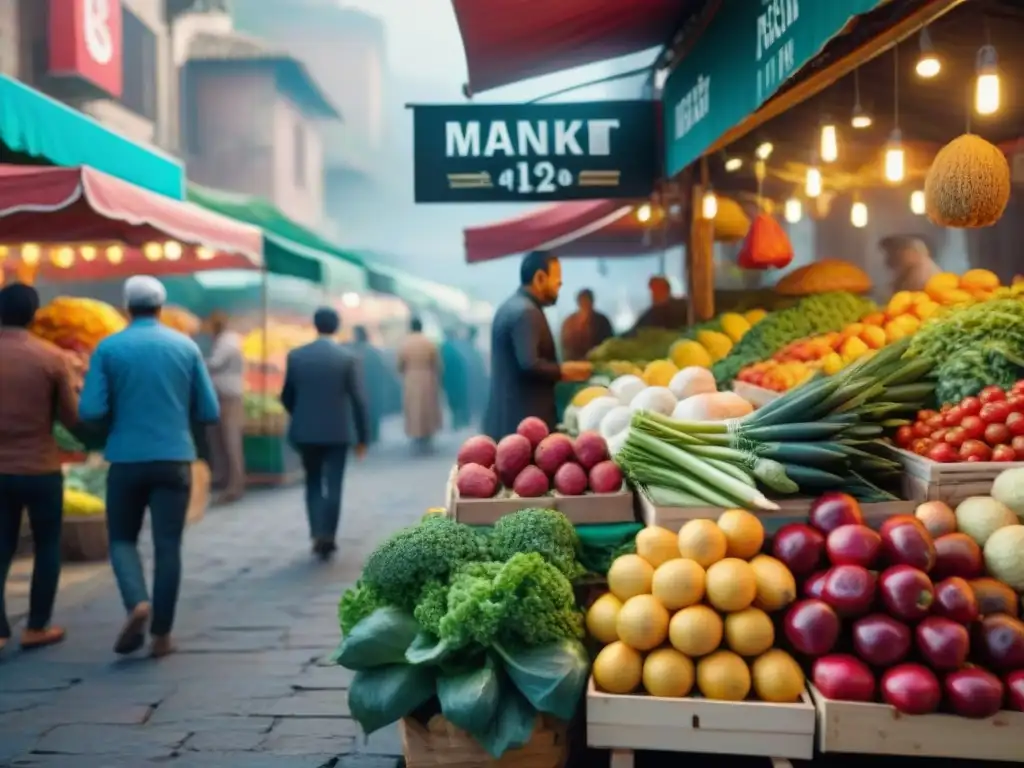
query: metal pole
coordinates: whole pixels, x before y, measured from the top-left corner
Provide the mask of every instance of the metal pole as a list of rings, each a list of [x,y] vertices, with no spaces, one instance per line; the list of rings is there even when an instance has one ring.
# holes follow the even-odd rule
[[[262,270],[261,293],[261,311],[262,333],[261,356],[261,401],[266,402],[268,397],[269,349],[269,272],[266,267]],[[269,434],[267,419],[268,415],[265,408],[261,408],[261,435]]]

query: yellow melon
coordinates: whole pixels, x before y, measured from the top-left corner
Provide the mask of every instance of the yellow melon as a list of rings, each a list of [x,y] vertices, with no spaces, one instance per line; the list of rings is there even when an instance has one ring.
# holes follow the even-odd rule
[[[699,657],[713,652],[720,646],[723,634],[723,623],[721,617],[708,606],[701,604],[691,606],[678,611],[672,618],[669,625],[669,639],[672,646],[677,650],[690,657]]]
[[[638,555],[629,554],[618,557],[614,560],[607,574],[609,589],[619,600],[624,601],[637,595],[650,593],[654,569],[649,563]]]
[[[1024,525],[1014,524],[998,529],[988,537],[983,551],[986,568],[989,574],[1018,592],[1024,592]]]
[[[601,643],[607,644],[618,640],[616,625],[618,616],[623,603],[613,594],[609,592],[599,597],[593,604],[587,612],[586,619],[586,626],[589,634]]]
[[[745,510],[736,509],[724,511],[717,521],[718,526],[725,535],[727,543],[727,556],[748,560],[759,553],[763,544],[765,536],[764,528],[761,522],[756,516]]]
[[[698,563],[689,559],[675,558],[664,563],[655,570],[652,583],[652,593],[669,611],[675,611],[700,602],[704,595],[705,587],[705,571]]]
[[[722,531],[714,521],[703,519],[698,519],[690,521],[683,525],[678,534],[678,548],[682,557],[694,560],[705,569],[725,557],[727,550],[727,539]]]
[[[727,558],[713,564],[707,571],[705,589],[708,601],[714,608],[724,613],[729,613],[744,610],[752,604],[757,595],[757,582],[754,570],[748,562],[735,558]]]
[[[642,651],[650,650],[662,644],[667,637],[670,617],[668,612],[658,600],[650,595],[637,595],[626,600],[619,611],[616,623],[617,636],[621,641],[633,648]]]
[[[594,660],[592,671],[596,686],[602,690],[614,694],[627,694],[635,690],[641,683],[643,670],[643,658],[640,653],[621,642],[613,642],[602,649]]]
[[[772,647],[775,638],[774,627],[770,617],[763,611],[757,608],[751,607],[741,611],[729,614],[725,617],[725,639],[728,646],[731,650],[744,657],[751,657],[758,656]]]
[[[659,648],[648,655],[643,664],[642,678],[644,687],[650,695],[661,697],[685,697],[694,685],[695,672],[692,660],[673,648]]]
[[[657,526],[649,526],[640,531],[636,537],[636,554],[643,558],[655,568],[672,559],[679,558],[678,539],[675,533],[667,529]]]
[[[800,700],[805,687],[805,677],[798,663],[787,652],[777,649],[772,649],[763,654],[754,661],[751,668],[754,691],[758,698],[765,702],[780,703],[792,703]]]
[[[741,701],[747,697],[751,687],[751,676],[747,665],[741,657],[730,651],[720,650],[700,660],[697,664],[697,685],[701,693],[710,700]]]
[[[775,558],[767,555],[759,555],[749,562],[756,580],[756,605],[769,612],[778,611],[787,606],[796,599],[797,593],[795,578],[786,565]]]
[[[942,148],[935,157],[925,179],[925,207],[929,220],[941,226],[960,228],[974,228],[990,226],[1001,218],[1009,201],[1011,190],[1011,171],[1003,150],[976,135],[966,134],[955,139]]]

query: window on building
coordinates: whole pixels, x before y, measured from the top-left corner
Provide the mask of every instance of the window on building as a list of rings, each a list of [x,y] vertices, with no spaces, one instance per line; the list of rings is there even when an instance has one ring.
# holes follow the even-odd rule
[[[154,122],[157,120],[158,106],[158,59],[157,38],[153,31],[131,11],[122,6],[123,44],[122,62],[123,72],[123,92],[120,100],[123,105],[134,112]]]
[[[293,151],[294,182],[297,188],[304,188],[306,184],[307,151],[305,125],[300,121],[294,124],[293,129]]]

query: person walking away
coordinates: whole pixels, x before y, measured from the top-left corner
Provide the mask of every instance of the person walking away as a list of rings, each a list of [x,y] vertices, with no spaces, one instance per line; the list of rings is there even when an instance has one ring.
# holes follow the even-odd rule
[[[468,403],[470,422],[476,422],[478,418],[482,418],[486,405],[488,386],[488,380],[485,361],[477,345],[479,329],[475,326],[470,326],[464,339],[460,340],[460,344],[467,362],[469,392]]]
[[[456,430],[464,429],[470,424],[469,393],[470,386],[468,366],[464,351],[460,347],[457,330],[449,327],[445,332],[445,337],[440,346],[440,354],[442,374],[442,385],[452,418],[452,427]]]
[[[245,491],[244,431],[245,425],[244,390],[244,359],[241,336],[230,329],[227,315],[217,310],[208,320],[213,342],[206,364],[217,395],[220,412],[220,421],[207,429],[212,463],[212,479],[214,487],[223,493],[217,503],[230,503],[241,499]]]
[[[564,321],[561,330],[561,341],[562,359],[571,361],[586,360],[588,352],[613,335],[611,322],[604,314],[594,311],[594,295],[591,289],[583,289],[577,295],[577,310]]]
[[[106,423],[109,429],[104,457],[110,464],[107,481],[107,520],[111,564],[128,617],[113,647],[117,654],[130,654],[144,646],[147,629],[152,638],[151,654],[158,658],[174,651],[171,637],[181,580],[181,546],[191,489],[191,466],[197,457],[193,434],[193,422],[206,426],[219,419],[218,399],[199,348],[193,340],[159,323],[158,316],[167,298],[162,282],[150,276],[133,276],[125,282],[124,296],[130,322],[126,329],[101,340],[92,357],[80,400],[79,415],[83,422]],[[154,557],[152,603],[149,596],[138,548],[138,539],[147,507],[150,512]]]
[[[362,325],[354,327],[352,349],[361,364],[362,376],[362,391],[365,397],[368,420],[368,434],[367,443],[371,445],[378,442],[388,376],[387,365],[382,354],[370,341],[367,329]]]
[[[928,246],[921,238],[910,236],[893,236],[881,239],[879,246],[885,256],[885,263],[892,276],[892,286],[888,296],[900,291],[923,291],[928,280],[941,271],[932,259]]]
[[[667,278],[659,275],[651,278],[648,285],[651,298],[651,306],[643,312],[627,335],[635,335],[641,328],[658,328],[671,330],[684,329],[688,323],[688,312],[687,303],[684,299],[671,296],[671,286]]]
[[[410,333],[404,340],[398,352],[398,367],[403,383],[403,405],[405,434],[412,439],[417,450],[426,451],[434,434],[441,429],[442,419],[439,399],[440,359],[437,347],[422,333],[422,322],[414,317],[410,322]]]
[[[12,637],[4,603],[4,587],[18,544],[23,512],[27,510],[34,546],[28,622],[21,635],[21,648],[37,648],[62,641],[66,630],[50,624],[61,571],[61,533],[63,502],[63,478],[58,447],[53,432],[55,417],[66,426],[73,427],[77,421],[77,398],[69,369],[58,348],[30,334],[28,329],[40,304],[34,288],[17,282],[0,289],[0,578],[0,651]]]
[[[593,368],[588,362],[574,361],[558,364],[553,335],[543,309],[556,303],[562,282],[560,262],[553,253],[536,251],[525,256],[520,266],[520,287],[495,313],[492,328],[491,359],[491,377],[488,402],[484,422],[484,432],[496,440],[514,432],[522,419],[528,416],[540,417],[553,430],[556,424],[555,384],[559,381],[582,381],[589,378]]]
[[[337,550],[336,537],[341,512],[344,476],[349,449],[354,445],[354,453],[359,460],[363,457],[368,439],[368,418],[360,368],[358,359],[334,340],[340,326],[340,320],[336,310],[321,307],[313,316],[318,339],[291,351],[288,356],[281,402],[290,416],[289,440],[300,454],[305,472],[306,508],[314,554],[325,561]]]

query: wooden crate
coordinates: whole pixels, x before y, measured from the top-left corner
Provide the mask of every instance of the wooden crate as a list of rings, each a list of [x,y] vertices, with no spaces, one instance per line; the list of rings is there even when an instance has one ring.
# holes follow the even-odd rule
[[[1024,762],[1024,712],[1002,711],[990,718],[979,720],[943,714],[917,716],[903,715],[887,704],[840,701],[827,698],[811,685],[818,726],[818,746],[821,753],[832,752],[991,761]]]
[[[894,459],[903,465],[903,496],[918,501],[940,500],[954,507],[966,498],[973,496],[986,496],[990,494],[993,481],[1005,469],[1024,467],[1024,462],[1008,462],[940,463],[894,446],[887,447]]]
[[[455,481],[457,469],[453,467],[446,485],[446,505],[449,516],[460,522],[471,525],[491,525],[504,516],[520,510],[539,507],[556,509],[564,513],[569,520],[577,525],[634,522],[636,518],[634,494],[626,485],[619,492],[610,494],[597,494],[589,493],[583,496],[563,496],[555,494],[537,498],[523,498],[512,495],[487,499],[464,499],[459,496]]]
[[[798,704],[774,704],[754,701],[734,702],[712,701],[700,698],[665,698],[642,695],[611,695],[598,691],[591,677],[587,694],[587,744],[591,747],[612,749],[612,768],[633,768],[633,751],[642,750],[756,756],[781,759],[811,759],[814,751],[815,710],[806,691]]]
[[[441,715],[435,715],[426,726],[411,717],[403,718],[399,724],[406,768],[562,768],[567,762],[569,747],[566,724],[553,718],[540,717],[530,742],[522,748],[510,750],[497,759],[489,755],[470,735],[454,726]]]
[[[744,399],[756,408],[760,408],[777,399],[783,395],[783,393],[747,383],[739,381],[733,381],[732,386],[732,391]]]
[[[656,505],[642,492],[637,492],[637,501],[642,521],[649,526],[658,526],[677,531],[687,522],[694,519],[717,519],[724,509],[716,507],[665,507]],[[795,498],[777,501],[782,509],[775,511],[758,511],[756,514],[763,524],[767,533],[772,534],[784,525],[797,522],[806,522],[813,500],[808,498]],[[877,527],[887,518],[902,514],[913,514],[918,502],[913,501],[895,501],[889,502],[861,504],[861,508],[868,524]]]

